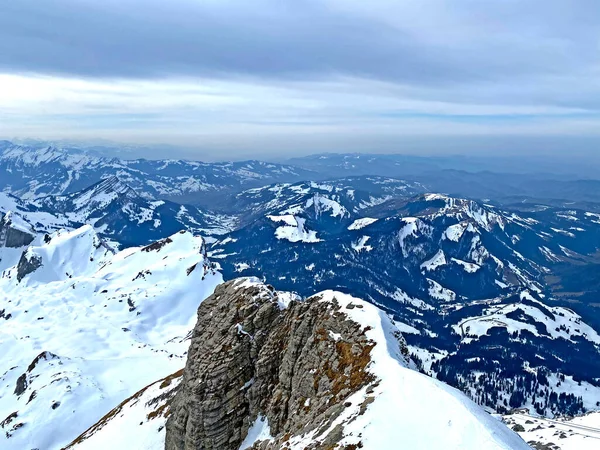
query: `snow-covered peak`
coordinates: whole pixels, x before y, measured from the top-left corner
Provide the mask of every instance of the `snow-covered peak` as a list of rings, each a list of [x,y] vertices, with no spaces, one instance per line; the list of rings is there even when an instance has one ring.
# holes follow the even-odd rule
[[[371,218],[359,218],[361,219],[356,219],[353,223],[348,226],[347,229],[351,231],[355,230],[359,230],[372,224],[374,223],[379,219]]]
[[[506,223],[506,219],[500,213],[490,206],[481,204],[472,200],[451,197],[441,194],[426,194],[423,199],[427,202],[442,202],[443,206],[438,208],[434,213],[428,214],[432,218],[443,216],[456,218],[460,221],[468,220],[490,232],[496,224],[503,229]]]
[[[23,254],[16,269],[17,282],[23,282],[30,285],[37,283],[45,283],[90,275],[97,271],[113,254],[113,250],[102,241],[90,225],[86,225],[73,231],[60,230],[44,238],[44,242],[39,246],[31,246]],[[9,271],[8,277],[12,276],[14,271]]]
[[[381,177],[353,177],[321,182],[282,183],[248,190],[235,195],[238,209],[246,210],[251,214],[259,212],[266,214],[303,214],[317,217],[319,216],[330,217],[339,221],[348,218],[364,209],[379,205],[395,197],[406,197],[422,191],[422,187],[415,183]]]
[[[336,200],[320,195],[317,193],[311,198],[307,200],[306,204],[306,208],[314,208],[315,213],[317,216],[321,214],[328,213],[333,217],[337,217],[342,218],[351,216],[347,209]]]
[[[310,172],[290,166],[254,161],[209,163],[181,160],[129,160],[102,156],[92,149],[60,148],[50,145],[38,146],[16,145],[5,141],[0,147],[0,173],[6,176],[0,177],[0,190],[7,190],[23,198],[32,200],[50,195],[66,195],[80,190],[86,186],[112,176],[117,176],[134,189],[140,195],[149,200],[168,197],[172,199],[179,196],[189,198],[189,194],[204,192],[222,193],[234,190],[238,191],[259,185],[284,181],[305,179]],[[199,203],[204,199],[200,196]]]
[[[76,195],[72,197],[73,202],[78,209],[92,204],[90,203],[99,205],[106,204],[115,199],[121,196],[127,196],[133,199],[140,198],[131,187],[122,181],[116,176],[112,176],[99,182],[80,192]]]
[[[73,150],[68,150],[51,145],[40,147],[33,147],[25,145],[9,145],[0,154],[0,159],[13,165],[38,167],[49,164],[57,164],[70,169],[79,169],[90,164],[98,164],[102,158],[92,156],[83,151]]]

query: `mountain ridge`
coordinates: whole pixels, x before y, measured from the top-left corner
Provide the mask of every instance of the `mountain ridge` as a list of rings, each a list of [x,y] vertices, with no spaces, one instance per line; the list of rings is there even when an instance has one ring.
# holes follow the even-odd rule
[[[499,421],[481,410],[462,394],[411,369],[401,335],[387,316],[370,304],[344,294],[328,291],[304,300],[295,299],[254,279],[242,278],[222,284],[200,306],[185,369],[149,386],[121,404],[67,447],[80,450],[103,448],[116,434],[132,448],[163,449],[155,442],[165,440],[165,449],[197,448],[216,449],[394,448],[401,434],[404,444],[416,449],[458,448],[465,449],[526,449],[527,445]],[[433,427],[438,433],[427,432]]]
[[[69,194],[81,190],[110,176],[117,176],[148,200],[169,200],[188,203],[192,200],[200,206],[208,207],[216,205],[231,192],[275,182],[300,180],[311,177],[312,172],[286,165],[252,160],[237,162],[204,163],[196,161],[178,160],[129,160],[112,157],[103,157],[78,149],[65,149],[49,146],[40,148],[24,145],[15,145],[7,141],[0,149],[0,173],[6,174],[0,181],[0,190],[8,191],[25,200],[33,200],[43,196]]]

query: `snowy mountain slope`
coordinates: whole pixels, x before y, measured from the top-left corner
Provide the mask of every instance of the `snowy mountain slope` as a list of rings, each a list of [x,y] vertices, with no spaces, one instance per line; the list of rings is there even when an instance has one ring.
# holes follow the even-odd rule
[[[235,412],[241,412],[234,428],[229,428],[230,419],[224,418],[219,427],[219,449],[275,448],[302,449],[330,445],[346,448],[387,449],[397,448],[399,438],[410,449],[527,449],[527,445],[500,421],[490,416],[458,391],[411,369],[411,364],[402,353],[402,339],[397,329],[386,314],[367,302],[338,292],[325,291],[299,303],[306,303],[296,321],[308,320],[312,313],[322,318],[311,335],[310,326],[300,325],[291,339],[304,339],[302,364],[296,364],[291,389],[306,389],[297,380],[319,376],[323,359],[311,357],[312,345],[334,348],[332,358],[343,358],[344,350],[367,345],[365,371],[363,381],[334,396],[328,389],[329,406],[324,413],[329,420],[322,424],[312,411],[320,411],[320,382],[316,382],[297,407],[290,399],[291,421],[299,420],[299,427],[286,433],[286,422],[275,425],[280,409],[276,403],[269,405],[268,390],[260,390],[261,378],[269,372],[253,374],[238,370],[234,377],[211,377],[211,418],[218,418],[222,408],[218,401],[227,391]],[[238,279],[220,287],[198,312],[199,319],[192,342],[204,342],[205,334],[223,342],[212,345],[209,352],[190,353],[179,392],[174,399],[160,390],[171,390],[172,383],[157,382],[117,407],[97,424],[77,439],[71,448],[84,450],[111,447],[115,448],[140,449],[165,448],[163,427],[168,416],[166,449],[173,448],[174,425],[181,401],[196,402],[196,397],[184,397],[186,382],[196,386],[196,374],[192,368],[197,358],[214,358],[204,362],[221,374],[230,355],[236,355],[238,346],[253,345],[262,356],[260,361],[271,358],[245,329],[252,329],[256,339],[264,341],[271,332],[277,333],[277,321],[243,321],[243,328],[232,326],[221,316],[234,317],[225,310],[239,308],[239,315],[247,314],[253,304],[258,311],[266,311],[270,302],[282,316],[295,314],[299,306],[280,299],[282,295],[254,279]],[[235,396],[249,396],[262,409],[256,417],[235,400]],[[198,434],[194,446],[205,448],[217,436]],[[241,389],[237,385],[239,376],[252,377]],[[274,362],[270,371],[286,373],[284,361],[280,370]],[[184,433],[194,433],[195,424],[189,423]],[[205,428],[210,430],[212,419],[206,419]],[[286,340],[288,336],[277,334],[277,340]],[[238,365],[247,363],[240,356]],[[340,376],[346,369],[339,367]],[[203,320],[208,314],[212,321]],[[229,405],[222,405],[231,413]]]
[[[183,369],[153,383],[125,400],[109,412],[99,421],[79,436],[64,449],[91,450],[101,450],[111,447],[115,449],[134,450],[164,450],[166,416],[169,411],[169,404],[172,399],[181,380]]]
[[[183,229],[204,235],[222,234],[230,230],[234,222],[233,217],[212,213],[191,205],[183,205],[164,200],[149,201],[139,196],[132,188],[115,177],[111,177],[97,183],[82,191],[64,196],[53,196],[40,198],[35,202],[41,207],[58,215],[64,215],[72,224],[90,223],[103,235],[126,245],[137,245],[162,238]]]
[[[318,182],[308,182],[277,184],[247,190],[235,195],[228,209],[239,211],[245,223],[250,222],[258,217],[270,214],[293,214],[307,215],[313,217],[327,217],[341,221],[367,208],[381,204],[393,198],[411,196],[425,191],[425,187],[418,183],[411,183],[400,180],[381,177],[364,176],[360,177],[343,178]]]
[[[218,205],[227,193],[276,182],[292,182],[313,177],[311,172],[291,166],[254,161],[213,163],[177,160],[127,160],[101,157],[92,152],[72,148],[67,150],[50,146],[41,148],[14,144],[5,141],[0,147],[0,191],[12,193],[23,199],[30,200],[49,195],[63,195],[79,191],[106,178],[116,176],[145,198],[150,200],[169,199],[174,201],[197,204],[207,207]]]
[[[203,239],[183,232],[144,247],[130,248],[115,254],[98,237],[89,225],[76,230],[55,232],[26,250],[16,266],[4,270],[0,279],[0,351],[2,366],[0,378],[0,447],[10,450],[28,448],[58,449],[67,444],[114,406],[148,384],[181,368],[187,347],[186,335],[192,327],[197,306],[221,280],[206,258]],[[70,425],[57,428],[57,423]]]
[[[39,206],[29,201],[23,200],[11,194],[0,192],[0,216],[11,212],[22,219],[33,227],[35,231],[41,233],[54,231],[63,228],[69,227],[69,220],[65,217],[61,217],[51,212],[41,210]]]
[[[590,255],[600,246],[599,226],[591,220],[582,223],[580,235],[566,236],[562,231],[561,218],[551,223],[542,223],[532,217],[522,216],[471,201],[430,194],[416,197],[398,197],[367,209],[354,208],[339,200],[337,209],[315,214],[311,202],[314,196],[327,194],[306,192],[306,198],[293,193],[291,202],[283,198],[265,199],[264,208],[253,208],[264,213],[210,247],[211,254],[223,261],[225,272],[230,274],[228,267],[244,264],[259,269],[254,262],[260,260],[260,266],[276,268],[280,262],[297,262],[309,266],[316,264],[305,276],[319,283],[339,275],[331,267],[347,267],[340,270],[369,270],[385,265],[390,282],[380,288],[392,293],[398,288],[412,297],[432,300],[428,291],[434,286],[437,293],[452,291],[467,299],[485,299],[500,295],[520,286],[541,293],[550,265],[568,260],[567,253],[583,256],[583,246]],[[298,228],[312,245],[301,249],[302,239],[288,240],[285,227]],[[563,257],[550,261],[541,249],[562,253]],[[335,256],[337,262],[315,256],[321,253]],[[296,289],[291,279],[286,277],[289,289]],[[375,278],[362,281],[381,282]],[[283,277],[286,273],[277,272],[277,277]],[[295,276],[300,284],[307,283]],[[278,186],[276,197],[282,192]],[[397,273],[393,278],[390,271]]]
[[[91,226],[87,225],[73,231],[68,232],[60,230],[44,238],[44,244],[38,247],[30,246],[24,251],[16,267],[16,280],[23,285],[34,285],[38,283],[46,283],[88,276],[94,273],[108,261],[113,255],[114,251],[98,237]],[[6,270],[5,276],[10,279],[13,275],[13,269]]]
[[[109,177],[81,191],[66,195],[40,197],[34,200],[21,200],[11,194],[0,193],[0,213],[14,211],[17,217],[21,217],[33,225],[38,233],[47,233],[63,228],[73,229],[85,224],[90,224],[104,238],[123,246],[142,245],[167,236],[184,229],[205,235],[222,234],[232,229],[235,222],[234,217],[214,213],[189,205],[183,205],[164,200],[150,201],[139,196],[132,188],[115,177]]]
[[[479,316],[466,318],[458,324],[454,326],[454,330],[462,336],[463,342],[487,335],[492,328],[506,328],[508,333],[518,333],[525,330],[536,336],[544,335],[551,339],[560,338],[571,341],[585,339],[600,345],[600,335],[591,327],[581,321],[581,317],[568,309],[557,307],[549,307],[537,300],[526,290],[520,293],[520,302],[511,304],[491,303],[485,307]]]
[[[462,389],[481,404],[503,411],[515,406],[526,406],[541,414],[576,413],[592,407],[600,394],[599,359],[588,355],[600,355],[599,327],[593,322],[594,314],[576,308],[577,304],[554,296],[555,287],[548,282],[569,267],[581,267],[592,263],[600,246],[599,223],[593,214],[581,211],[547,208],[525,212],[508,211],[478,202],[435,194],[412,197],[397,197],[374,207],[357,210],[346,207],[347,216],[315,215],[309,207],[292,210],[284,197],[267,203],[266,216],[260,217],[211,246],[210,253],[221,265],[226,279],[241,275],[256,275],[279,288],[306,295],[314,289],[337,289],[362,297],[394,314],[399,321],[415,331],[406,337],[424,371]],[[589,388],[585,396],[570,396],[567,402],[540,401],[538,377],[581,381]],[[568,382],[558,387],[555,382],[548,390],[558,393],[568,392]],[[518,380],[525,380],[519,396],[512,396]],[[488,355],[491,361],[480,361],[480,355]],[[558,257],[548,259],[548,252]]]

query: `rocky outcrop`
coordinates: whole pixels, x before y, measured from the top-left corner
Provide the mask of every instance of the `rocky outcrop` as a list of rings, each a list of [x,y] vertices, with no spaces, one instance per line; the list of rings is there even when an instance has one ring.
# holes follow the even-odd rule
[[[32,226],[23,219],[10,211],[8,211],[0,220],[0,247],[6,247],[17,248],[29,245],[35,239],[35,232]]]
[[[21,256],[17,265],[17,280],[20,282],[26,276],[34,272],[38,269],[43,266],[42,258],[39,256],[28,250],[25,250]]]
[[[338,303],[335,297],[326,299],[318,295],[303,301],[285,302],[272,287],[247,279],[241,279],[222,284],[200,305],[182,382],[172,403],[167,423],[166,450],[238,450],[250,430],[263,422],[271,439],[249,443],[252,448],[264,450],[286,448],[287,443],[308,435],[319,436],[302,447],[307,449],[356,448],[361,446],[359,435],[350,443],[338,446],[344,437],[343,426],[354,419],[336,420],[349,405],[348,398],[362,388],[367,393],[362,399],[354,418],[363,413],[374,398],[369,395],[380,381],[369,370],[372,349],[377,344],[365,335],[369,329],[351,319],[347,312],[353,308],[364,308],[362,303]],[[398,354],[406,353],[403,338],[396,333]]]

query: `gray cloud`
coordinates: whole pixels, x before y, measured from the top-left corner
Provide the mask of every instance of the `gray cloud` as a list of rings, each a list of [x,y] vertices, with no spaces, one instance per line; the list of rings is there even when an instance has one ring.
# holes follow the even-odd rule
[[[569,74],[598,63],[599,8],[595,0],[544,0],[488,2],[471,0],[455,1],[390,2],[379,0],[371,2],[298,0],[210,1],[107,0],[102,2],[87,0],[20,0],[0,4],[0,70],[11,72],[29,72],[98,77],[160,77],[176,75],[209,76],[237,75],[276,78],[307,78],[341,74],[418,85],[504,81],[512,77],[529,77],[541,74]]]
[[[351,150],[447,152],[508,149],[546,151],[569,147],[587,149],[595,147],[600,135],[600,9],[596,0],[243,0],[0,0],[0,134],[6,137],[105,138],[130,142],[172,142],[192,148],[216,148],[247,152]]]

